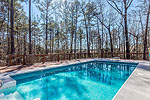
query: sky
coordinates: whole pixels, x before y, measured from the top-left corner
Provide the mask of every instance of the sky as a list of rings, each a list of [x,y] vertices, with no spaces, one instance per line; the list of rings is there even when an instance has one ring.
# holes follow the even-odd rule
[[[33,3],[32,2],[31,9],[32,9],[31,12],[32,16],[37,17],[35,16],[40,15],[40,11],[37,9],[35,4]],[[29,14],[29,8],[28,4],[30,3],[26,2],[28,3],[22,3],[22,5],[24,9],[24,12],[25,10],[27,17]]]
[[[32,16],[32,20],[34,16],[35,18],[38,14],[40,17],[40,11],[37,9],[35,4],[33,2],[32,5],[31,9],[32,8],[31,12]],[[24,12],[25,10],[27,17],[29,14],[29,9],[28,2],[26,3],[22,3],[22,5],[24,9]],[[139,0],[133,0],[132,4],[130,8],[130,9],[134,9],[137,4],[138,4]],[[63,1],[65,0],[61,0]],[[56,0],[54,0],[54,1],[55,1]]]

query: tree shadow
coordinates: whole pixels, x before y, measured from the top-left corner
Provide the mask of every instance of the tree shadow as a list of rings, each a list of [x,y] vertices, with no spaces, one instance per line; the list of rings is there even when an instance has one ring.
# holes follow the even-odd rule
[[[16,72],[22,69],[33,66],[34,65],[20,65],[18,66],[6,66],[5,68],[1,68],[0,70],[7,70],[5,71],[3,72],[11,72],[16,71]]]
[[[140,69],[147,70],[145,71],[150,71],[150,63],[149,65],[145,65],[141,64],[137,67]]]

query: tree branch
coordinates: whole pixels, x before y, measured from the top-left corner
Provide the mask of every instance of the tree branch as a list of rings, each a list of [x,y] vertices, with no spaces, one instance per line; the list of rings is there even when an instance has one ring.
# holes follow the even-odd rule
[[[127,5],[127,10],[129,8],[133,1],[134,0],[131,0]]]
[[[108,29],[110,28],[104,24],[98,16],[96,16],[98,20],[99,20],[102,25],[103,25]]]
[[[106,0],[109,5],[113,8],[122,16],[124,16],[122,12],[118,7],[116,3],[113,1],[112,1],[115,6],[115,7],[107,0]]]

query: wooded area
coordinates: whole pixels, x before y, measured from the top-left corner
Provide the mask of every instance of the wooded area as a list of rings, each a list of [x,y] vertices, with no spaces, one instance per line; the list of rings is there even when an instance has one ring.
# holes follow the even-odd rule
[[[119,57],[123,59],[141,59],[148,60],[148,48],[150,45],[149,15],[150,11],[150,0],[86,0],[1,0],[0,3],[0,65],[10,65],[10,63],[15,62],[12,64],[25,64],[27,60],[37,59],[37,55],[44,59],[40,62],[51,61],[56,61],[68,59],[93,58],[102,58]],[[39,10],[38,15],[34,12],[33,5]],[[28,12],[25,11],[24,6],[27,6],[29,10]],[[48,56],[47,60],[45,60],[45,56]],[[15,61],[10,62],[10,59]]]

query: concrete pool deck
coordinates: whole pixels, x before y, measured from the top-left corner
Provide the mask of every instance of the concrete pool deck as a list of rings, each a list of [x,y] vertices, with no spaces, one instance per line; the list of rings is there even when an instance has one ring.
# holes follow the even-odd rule
[[[134,61],[130,60],[130,62],[138,62],[139,64],[131,75],[128,79],[120,89],[116,95],[115,96],[113,100],[150,100],[150,62],[146,61]],[[127,60],[121,60],[124,61],[129,61]]]
[[[79,60],[64,61],[58,62],[47,62],[44,64],[36,64],[28,66],[24,66],[20,65],[16,66],[11,66],[9,67],[5,66],[1,68],[0,69],[0,78],[6,76],[13,74],[22,73],[26,72],[39,70],[47,68],[60,67],[64,65],[73,64],[77,63],[90,61],[92,60],[109,61],[122,62],[135,63],[139,63],[139,65],[137,67],[128,79],[123,85],[117,93],[113,99],[114,100],[150,100],[150,62],[146,61],[136,60],[121,60],[103,59],[81,59]]]

